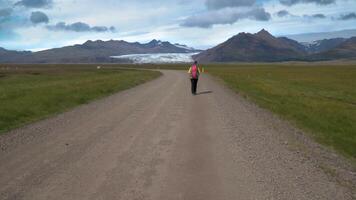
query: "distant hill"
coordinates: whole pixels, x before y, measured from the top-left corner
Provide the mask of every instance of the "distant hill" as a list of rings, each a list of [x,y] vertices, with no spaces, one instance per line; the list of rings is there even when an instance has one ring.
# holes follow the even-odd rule
[[[153,40],[149,43],[143,44],[137,42],[133,43],[120,40],[120,41],[111,40],[109,41],[100,41],[102,40],[92,41],[89,40],[83,44],[63,47],[36,52],[33,53],[29,52],[23,53],[21,52],[2,50],[7,52],[7,58],[3,60],[0,52],[0,62],[23,63],[89,63],[112,62],[120,62],[120,60],[112,59],[111,56],[125,55],[130,54],[162,53],[188,53],[197,52],[197,50],[188,47],[184,45],[176,44],[172,44],[168,42],[164,42],[157,40]]]
[[[31,52],[29,51],[15,51],[7,50],[3,48],[0,47],[0,63],[5,63],[10,62],[15,60],[19,60],[23,58],[24,57],[31,55]]]
[[[327,39],[319,40],[309,43],[302,43],[305,48],[306,51],[311,54],[316,53],[318,53],[330,50],[336,47],[347,40],[348,39],[342,38],[334,38],[332,39]]]
[[[310,56],[309,59],[312,60],[329,60],[348,59],[356,59],[356,37],[351,37],[353,38],[348,39],[337,46],[327,51],[321,52]]]
[[[279,40],[284,42],[295,48],[297,50],[301,52],[303,52],[303,54],[308,53],[308,47],[307,49],[305,45],[298,42],[289,38],[285,37],[278,37]]]
[[[349,39],[339,38],[327,39],[315,41],[311,43],[300,43],[286,37],[275,37],[263,29],[259,32],[255,34],[245,33],[240,33],[234,36],[223,43],[194,56],[193,58],[198,61],[205,63],[214,62],[266,62],[289,61],[318,61],[344,59],[356,59],[356,36]]]
[[[356,36],[349,39],[342,38],[338,38],[319,40],[309,43],[301,43],[286,37],[275,37],[264,29],[259,32],[254,34],[246,33],[240,33],[232,37],[226,41],[210,49],[204,51],[200,51],[180,44],[173,44],[169,42],[164,42],[156,40],[143,44],[136,42],[132,43],[120,40],[100,41],[102,40],[92,41],[88,41],[82,44],[46,50],[37,52],[21,51],[12,51],[0,48],[0,63],[126,63],[132,61],[126,58],[120,59],[114,58],[111,56],[118,56],[136,54],[176,53],[190,53],[201,52],[193,57],[194,59],[204,63],[215,62],[267,62],[290,61],[316,61],[346,59],[356,59]]]
[[[291,40],[287,38],[277,38],[272,35],[264,29],[259,32],[255,34],[245,33],[241,33],[229,39],[225,42],[215,47],[202,52],[193,58],[201,62],[234,62],[238,61],[245,62],[267,62],[276,61],[295,60],[300,58],[306,56],[307,53],[302,45],[295,41]]]

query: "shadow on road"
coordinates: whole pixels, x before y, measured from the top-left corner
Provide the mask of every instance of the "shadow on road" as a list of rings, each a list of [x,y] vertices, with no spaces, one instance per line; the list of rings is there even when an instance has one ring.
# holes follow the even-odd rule
[[[196,95],[200,95],[213,93],[213,91],[209,91],[211,90],[208,91],[204,91],[196,93]]]

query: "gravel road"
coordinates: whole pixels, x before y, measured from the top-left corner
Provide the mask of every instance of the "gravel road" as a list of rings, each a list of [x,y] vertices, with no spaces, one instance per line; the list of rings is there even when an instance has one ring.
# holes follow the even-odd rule
[[[203,75],[200,81],[197,96],[192,96],[189,92],[190,83],[185,73],[176,71],[162,71],[162,77],[134,88],[77,108],[67,112],[13,131],[0,137],[0,200],[7,200],[115,200],[119,199],[132,200],[148,199],[177,200],[220,200],[293,199],[297,200],[332,199],[352,199],[352,191],[347,187],[330,178],[316,163],[291,147],[289,126],[277,120],[265,111],[255,106],[229,90],[209,76]]]

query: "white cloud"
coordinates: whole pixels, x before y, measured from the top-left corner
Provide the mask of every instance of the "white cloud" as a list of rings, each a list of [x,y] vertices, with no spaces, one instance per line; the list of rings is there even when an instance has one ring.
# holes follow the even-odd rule
[[[246,7],[253,6],[256,2],[256,0],[206,0],[206,5],[208,9],[213,10],[225,8],[238,7]]]
[[[132,42],[136,41],[145,42],[155,39],[168,40],[174,42],[184,43],[196,47],[209,47],[215,45],[240,32],[256,32],[263,28],[274,34],[283,35],[307,32],[317,32],[356,28],[355,20],[332,20],[331,17],[337,18],[343,14],[355,12],[356,0],[336,0],[335,4],[321,5],[314,3],[301,3],[290,6],[281,4],[279,0],[258,0],[256,4],[254,0],[168,0],[108,0],[104,1],[94,0],[55,0],[50,8],[28,8],[20,5],[12,8],[11,16],[6,23],[7,32],[2,31],[0,26],[0,34],[1,46],[10,49],[40,49],[82,43],[89,39],[94,40],[124,39]],[[60,22],[70,24],[81,22],[94,26],[117,27],[117,33],[107,32],[98,33],[94,32],[55,32],[47,30],[45,24],[32,25],[30,18],[32,12],[44,12],[48,17],[50,26]],[[179,24],[188,19],[187,23],[194,23],[192,16],[196,16],[195,20],[204,22],[212,28],[206,29],[191,27],[181,27]],[[272,13],[270,21],[257,21],[253,19],[260,16],[251,11],[257,8],[264,9],[265,13]],[[0,0],[0,9],[8,7],[21,0]],[[311,16],[316,14],[322,14],[328,17],[324,19],[313,20],[302,17],[306,15]],[[291,14],[284,17],[278,17],[275,13],[284,9]]]
[[[251,19],[259,21],[267,21],[271,18],[270,14],[266,12],[263,8],[257,7],[251,7],[235,8],[227,7],[227,8],[216,10],[210,11],[200,14],[191,16],[185,19],[181,25],[187,27],[194,27],[209,28],[217,24],[233,24],[238,21],[242,19]]]

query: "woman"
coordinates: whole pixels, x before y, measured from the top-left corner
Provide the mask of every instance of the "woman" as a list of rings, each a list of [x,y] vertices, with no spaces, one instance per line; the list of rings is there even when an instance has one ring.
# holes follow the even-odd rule
[[[188,73],[190,74],[191,84],[191,91],[193,95],[196,95],[197,85],[199,77],[199,76],[201,72],[197,65],[199,63],[196,61],[194,61],[194,63],[189,69]]]

